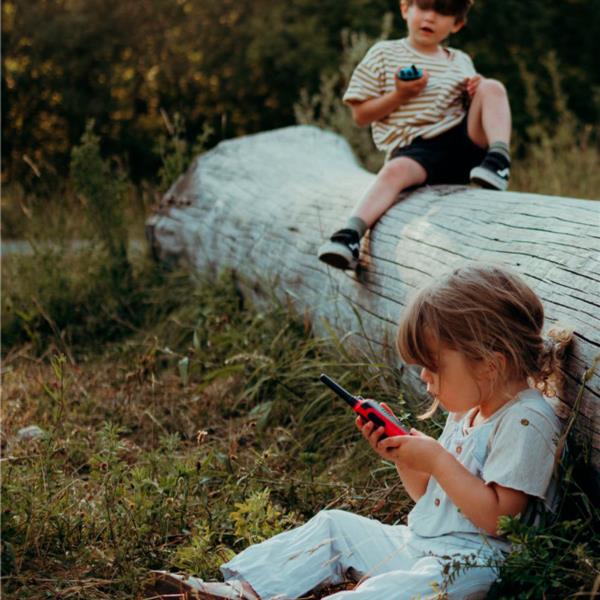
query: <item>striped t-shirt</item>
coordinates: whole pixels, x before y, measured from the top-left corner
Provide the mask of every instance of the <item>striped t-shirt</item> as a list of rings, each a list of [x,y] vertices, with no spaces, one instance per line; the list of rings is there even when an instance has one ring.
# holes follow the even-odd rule
[[[372,123],[372,135],[378,149],[389,152],[395,148],[407,146],[417,137],[432,138],[460,123],[466,112],[464,99],[466,92],[465,79],[476,74],[471,58],[459,49],[446,48],[446,58],[435,58],[417,51],[405,39],[382,41],[373,45],[353,72],[348,88],[343,97],[344,102],[365,101],[395,90],[395,77],[398,70],[414,64],[430,73],[426,88],[419,94],[397,108],[383,119]]]

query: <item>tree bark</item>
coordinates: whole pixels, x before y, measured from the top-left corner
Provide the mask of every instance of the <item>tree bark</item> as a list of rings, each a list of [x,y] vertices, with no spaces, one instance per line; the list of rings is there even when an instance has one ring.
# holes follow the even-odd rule
[[[292,300],[298,311],[310,313],[317,333],[325,334],[324,318],[350,345],[400,363],[393,350],[396,324],[411,292],[464,261],[490,261],[507,265],[519,272],[544,301],[547,328],[558,321],[575,329],[575,342],[564,368],[566,384],[557,407],[565,419],[584,385],[574,426],[582,443],[591,448],[594,493],[600,492],[600,378],[597,370],[582,384],[585,371],[589,371],[600,353],[600,203],[578,199],[493,191],[457,186],[427,186],[401,195],[399,202],[381,218],[362,244],[362,265],[358,274],[333,270],[316,259],[317,247],[341,225],[375,176],[360,167],[347,143],[338,135],[308,126],[296,126],[222,142],[215,149],[195,159],[188,171],[169,189],[146,227],[156,256],[163,260],[185,260],[195,271],[212,273],[234,268],[255,300],[266,301],[275,296]],[[406,368],[408,386],[420,389],[414,369]]]

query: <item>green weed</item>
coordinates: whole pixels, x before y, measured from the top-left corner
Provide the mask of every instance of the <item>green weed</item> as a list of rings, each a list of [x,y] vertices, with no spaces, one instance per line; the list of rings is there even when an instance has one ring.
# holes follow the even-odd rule
[[[159,170],[159,190],[165,192],[176,179],[186,171],[193,158],[205,151],[209,139],[214,133],[214,129],[206,123],[203,126],[202,131],[197,137],[194,143],[190,145],[185,136],[186,130],[184,120],[180,113],[175,113],[172,120],[162,108],[161,113],[167,133],[159,136],[156,149],[161,159],[162,164]]]
[[[127,181],[123,172],[111,169],[107,161],[101,157],[98,137],[93,132],[93,120],[88,125],[81,139],[81,144],[73,148],[71,155],[71,177],[75,191],[83,198],[92,230],[98,238],[106,251],[106,260],[110,277],[110,283],[118,290],[125,289],[130,286],[131,266],[127,257],[127,232],[124,206],[127,193]]]
[[[341,358],[332,344],[308,336],[305,323],[294,319],[283,305],[261,313],[242,300],[233,277],[225,275],[219,282],[196,287],[188,279],[186,292],[182,294],[183,283],[175,273],[155,292],[154,323],[148,319],[146,329],[85,358],[73,351],[74,362],[53,354],[46,360],[34,360],[30,353],[11,354],[5,364],[3,429],[9,448],[2,474],[4,592],[24,598],[84,591],[88,598],[100,598],[109,590],[113,597],[129,598],[138,591],[148,568],[191,567],[205,577],[217,577],[219,563],[249,544],[300,522],[326,505],[370,512],[397,521],[408,502],[397,486],[393,469],[379,470],[381,464],[362,444],[351,415],[316,379],[325,369],[354,390],[383,395],[369,365]],[[46,431],[45,437],[28,443],[15,441],[17,429],[33,422]],[[185,382],[179,374],[182,357],[188,358],[189,370]],[[186,297],[184,305],[171,299]]]
[[[392,523],[399,522],[411,507],[392,466],[379,460],[362,440],[346,407],[318,382],[318,373],[326,371],[354,391],[389,402],[411,424],[419,410],[408,397],[399,395],[402,384],[399,374],[348,354],[338,343],[312,337],[307,323],[279,304],[260,312],[240,296],[237,281],[228,273],[216,282],[196,283],[175,273],[154,291],[155,304],[143,330],[72,362],[59,354],[40,360],[26,350],[8,355],[3,376],[3,433],[7,444],[2,473],[3,590],[7,597],[34,598],[41,597],[130,598],[139,593],[148,569],[169,567],[189,570],[206,578],[219,577],[218,565],[249,545],[302,522],[326,506],[350,510]],[[591,590],[593,565],[597,565],[597,549],[584,533],[597,526],[597,514],[579,512],[544,530],[527,529],[516,523],[507,523],[507,531],[523,550],[508,561],[497,597],[551,597],[554,589]],[[31,442],[17,442],[15,435],[20,427],[37,423],[47,435]],[[567,504],[578,498],[576,488],[569,488]],[[187,376],[181,379],[181,359],[187,358]],[[430,433],[439,433],[434,423],[427,424]]]

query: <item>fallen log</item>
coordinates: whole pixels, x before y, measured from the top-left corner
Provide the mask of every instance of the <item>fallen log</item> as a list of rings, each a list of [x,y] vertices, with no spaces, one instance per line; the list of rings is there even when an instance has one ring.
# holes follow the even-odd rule
[[[541,195],[490,191],[459,186],[423,187],[406,195],[382,218],[363,243],[363,265],[358,274],[333,270],[316,259],[317,246],[335,229],[341,226],[353,205],[374,179],[356,160],[348,144],[338,135],[308,126],[296,126],[222,142],[211,151],[195,159],[187,172],[169,189],[146,224],[154,254],[161,260],[185,260],[194,271],[216,273],[225,269],[235,269],[256,301],[274,296],[292,300],[297,310],[311,314],[317,333],[324,333],[323,318],[352,345],[396,360],[393,345],[396,323],[410,292],[461,262],[473,260],[491,261],[512,266],[535,289],[545,304],[548,326],[558,321],[575,329],[575,344],[564,369],[566,385],[556,408],[566,418],[583,384],[583,393],[577,403],[576,433],[591,451],[593,489],[600,493],[600,374],[591,369],[600,352],[600,202]],[[418,387],[414,370],[407,368],[409,385]]]

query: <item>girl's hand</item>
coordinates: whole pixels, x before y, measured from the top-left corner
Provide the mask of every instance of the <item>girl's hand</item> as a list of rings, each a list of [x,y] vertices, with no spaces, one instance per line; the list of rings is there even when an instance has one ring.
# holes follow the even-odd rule
[[[389,437],[381,439],[384,432],[384,427],[377,427],[370,421],[365,421],[359,416],[356,420],[356,425],[376,453],[385,460],[395,463],[398,467],[425,472],[431,474],[438,459],[445,450],[436,440],[415,429],[410,429],[410,435]]]
[[[431,474],[435,471],[438,462],[447,451],[436,440],[416,430],[411,429],[410,435],[386,438],[378,441],[376,451],[380,456],[389,457],[388,460],[393,460],[398,467],[421,471]]]
[[[469,96],[469,98],[473,98],[476,92],[478,87],[482,80],[482,75],[476,75],[465,79],[465,83],[467,92]]]
[[[396,91],[406,100],[410,99],[420,94],[427,85],[429,77],[428,72],[423,68],[423,74],[419,79],[411,81],[406,81],[399,79],[396,75],[394,78]]]
[[[365,421],[359,415],[355,422],[362,434],[377,454],[386,460],[392,461],[394,460],[391,454],[387,451],[383,451],[378,445],[382,435],[384,434],[384,427],[377,427],[370,421]]]
[[[393,461],[393,458],[388,451],[383,453],[378,447],[378,443],[384,433],[384,427],[376,427],[371,421],[365,420],[362,417],[358,416],[355,421],[356,425],[375,452],[379,454],[383,458],[387,460]],[[385,403],[381,403],[382,407],[386,409],[391,414],[395,416],[391,408]]]

